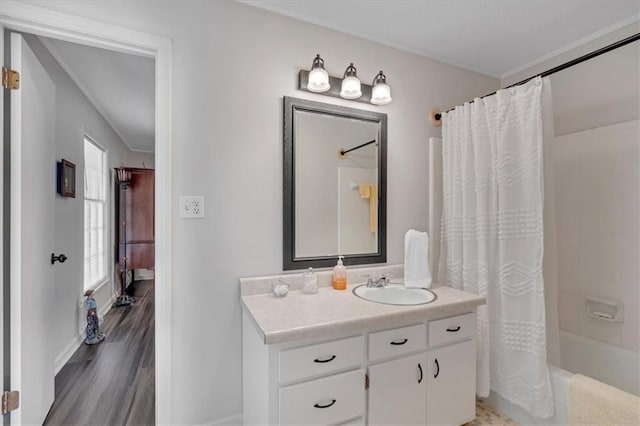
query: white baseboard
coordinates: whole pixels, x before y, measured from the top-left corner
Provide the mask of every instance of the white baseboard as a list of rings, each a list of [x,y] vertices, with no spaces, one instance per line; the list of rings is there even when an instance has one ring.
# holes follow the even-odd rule
[[[240,413],[235,415],[205,423],[198,426],[243,426],[243,417],[242,413]]]
[[[60,354],[56,357],[54,365],[54,374],[58,374],[58,373],[70,359],[77,349],[81,346],[83,342],[83,338],[81,334],[78,334],[63,350]]]
[[[115,295],[111,295],[107,304],[106,302],[98,312],[99,316],[103,317],[111,310],[112,306],[116,299]]]
[[[78,348],[82,345],[84,341],[84,337],[81,331],[71,340],[59,355],[55,358],[54,365],[54,374],[58,374],[58,373],[70,359]],[[113,302],[115,302],[115,296],[111,296],[108,303],[104,304],[104,306],[100,309],[99,314],[102,318],[109,312],[112,307]]]
[[[136,269],[135,272],[135,276],[136,280],[149,280],[154,279],[155,276],[154,271],[145,269]]]

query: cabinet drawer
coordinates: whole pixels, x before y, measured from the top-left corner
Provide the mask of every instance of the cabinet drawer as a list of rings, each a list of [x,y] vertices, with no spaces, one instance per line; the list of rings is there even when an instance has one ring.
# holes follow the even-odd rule
[[[339,370],[362,365],[364,358],[364,336],[356,336],[350,338],[282,351],[279,354],[279,382],[284,383],[333,372]]]
[[[475,322],[475,313],[470,313],[429,322],[429,347],[437,346],[471,338],[476,331]]]
[[[364,379],[365,375],[364,369],[336,375],[286,387],[280,388],[279,393],[279,421],[281,425],[326,425],[344,422],[364,415],[365,401]]]
[[[424,323],[412,326],[404,327],[369,334],[369,360],[373,361],[411,352],[426,348],[426,329]]]

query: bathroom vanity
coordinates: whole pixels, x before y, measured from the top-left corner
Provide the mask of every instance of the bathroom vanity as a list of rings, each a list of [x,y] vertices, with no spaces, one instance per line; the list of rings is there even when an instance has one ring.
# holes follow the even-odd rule
[[[485,303],[484,298],[447,287],[432,288],[438,299],[426,305],[402,306],[380,304],[358,298],[352,292],[353,286],[342,292],[323,286],[318,294],[310,295],[295,291],[283,298],[276,298],[269,292],[247,291],[251,283],[243,283],[242,297],[243,315],[243,408],[244,424],[281,425],[322,424],[368,425],[389,424],[460,425],[475,418],[476,358],[476,307]]]

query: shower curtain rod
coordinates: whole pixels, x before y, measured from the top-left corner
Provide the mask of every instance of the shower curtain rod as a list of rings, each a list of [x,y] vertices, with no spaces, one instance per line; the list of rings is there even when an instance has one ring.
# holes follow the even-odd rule
[[[517,83],[512,84],[501,90],[521,85],[537,77],[545,77],[601,55],[635,41],[640,40],[640,33],[637,33],[626,38],[601,48],[548,70],[525,79]],[[441,114],[437,112],[434,116],[436,120],[441,120]],[[496,92],[491,93],[480,97],[481,99],[495,94]],[[449,112],[455,109],[454,107],[445,112]],[[468,102],[473,103],[474,99]]]
[[[342,157],[343,156],[349,152],[359,149],[374,143],[377,141],[375,139],[357,146],[347,150],[340,150],[339,153]]]

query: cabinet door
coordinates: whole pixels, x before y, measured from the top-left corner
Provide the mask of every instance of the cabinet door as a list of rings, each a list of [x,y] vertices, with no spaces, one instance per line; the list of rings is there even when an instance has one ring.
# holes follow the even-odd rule
[[[386,362],[369,367],[369,392],[368,425],[426,425],[426,394],[427,390],[426,381],[426,373],[427,353],[416,355]]]
[[[118,239],[120,262],[126,256],[128,270],[144,268],[149,269],[154,269],[154,207],[154,170],[144,169],[127,168],[131,173],[131,183],[126,191],[121,190],[118,184],[115,188],[119,203],[118,212],[119,235]],[[126,222],[126,255],[124,249],[125,227],[123,222]],[[126,200],[126,213],[124,204]]]
[[[154,241],[154,184],[155,174],[153,170],[149,170],[131,169],[131,182],[125,194],[127,203],[126,219],[127,223],[127,243],[139,241]]]
[[[475,418],[476,359],[475,344],[472,340],[433,350],[428,352],[428,366],[425,373],[427,381],[427,425],[460,425]]]

